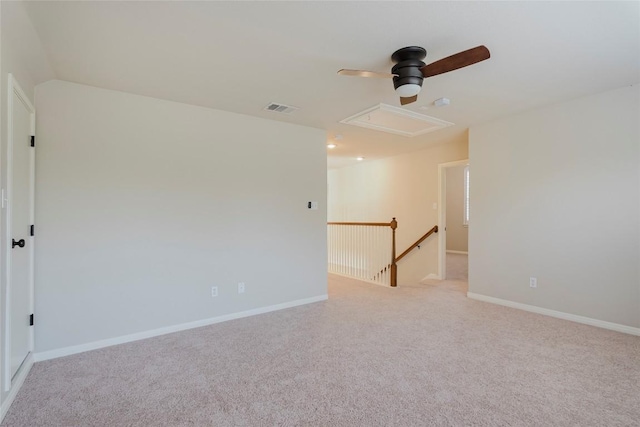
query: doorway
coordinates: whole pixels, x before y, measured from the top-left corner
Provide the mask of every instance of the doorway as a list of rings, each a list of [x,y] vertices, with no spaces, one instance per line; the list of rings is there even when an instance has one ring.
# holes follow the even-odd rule
[[[5,330],[5,344],[4,390],[9,391],[20,373],[24,371],[24,362],[33,350],[33,271],[34,249],[33,241],[35,156],[34,148],[35,122],[35,108],[10,73],[8,85],[8,122],[6,213],[7,244],[6,249],[6,291],[4,297],[6,307],[4,320]]]
[[[439,179],[439,207],[438,220],[439,228],[438,259],[438,273],[441,280],[468,280],[468,235],[469,201],[468,187],[469,173],[469,159],[446,163],[438,165]]]

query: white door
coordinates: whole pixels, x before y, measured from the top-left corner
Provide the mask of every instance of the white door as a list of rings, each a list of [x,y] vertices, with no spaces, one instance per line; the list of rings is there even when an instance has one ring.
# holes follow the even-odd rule
[[[7,298],[7,339],[10,364],[10,374],[9,378],[13,378],[32,349],[31,317],[32,311],[33,238],[31,236],[31,227],[33,215],[33,190],[34,164],[31,144],[34,127],[34,112],[33,107],[13,79],[10,76],[9,93],[10,98],[9,111],[9,145],[8,156],[9,164],[7,228],[8,234],[7,262],[8,267]]]

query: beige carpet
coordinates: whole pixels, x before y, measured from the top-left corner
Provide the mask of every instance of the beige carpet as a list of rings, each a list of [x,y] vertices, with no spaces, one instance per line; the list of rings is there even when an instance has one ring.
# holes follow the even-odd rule
[[[447,280],[468,280],[468,255],[464,254],[448,253],[446,255],[446,276],[445,276]]]
[[[640,338],[467,299],[462,291],[465,282],[446,281],[436,285],[404,286],[392,289],[331,277],[329,301],[196,329],[36,364],[2,425],[19,426],[632,426],[640,426]]]

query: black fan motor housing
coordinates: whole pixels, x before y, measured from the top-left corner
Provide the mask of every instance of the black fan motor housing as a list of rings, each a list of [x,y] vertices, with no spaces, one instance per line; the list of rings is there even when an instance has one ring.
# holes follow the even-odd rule
[[[406,60],[408,61],[403,61],[395,65],[391,70],[392,74],[397,74],[393,78],[394,88],[396,89],[400,86],[408,84],[416,84],[422,87],[423,79],[421,68],[425,66],[425,63],[419,60]]]
[[[416,46],[411,46],[400,49],[393,53],[391,59],[396,63],[391,70],[392,74],[397,74],[393,79],[395,89],[406,84],[416,84],[422,87],[423,77],[421,70],[426,64],[422,61],[426,56],[427,52],[424,48]]]

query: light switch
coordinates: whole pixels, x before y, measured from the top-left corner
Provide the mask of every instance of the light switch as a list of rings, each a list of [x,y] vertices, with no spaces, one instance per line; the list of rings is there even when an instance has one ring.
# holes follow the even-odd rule
[[[318,202],[316,201],[312,201],[308,202],[308,209],[315,210],[319,209],[318,208]]]

